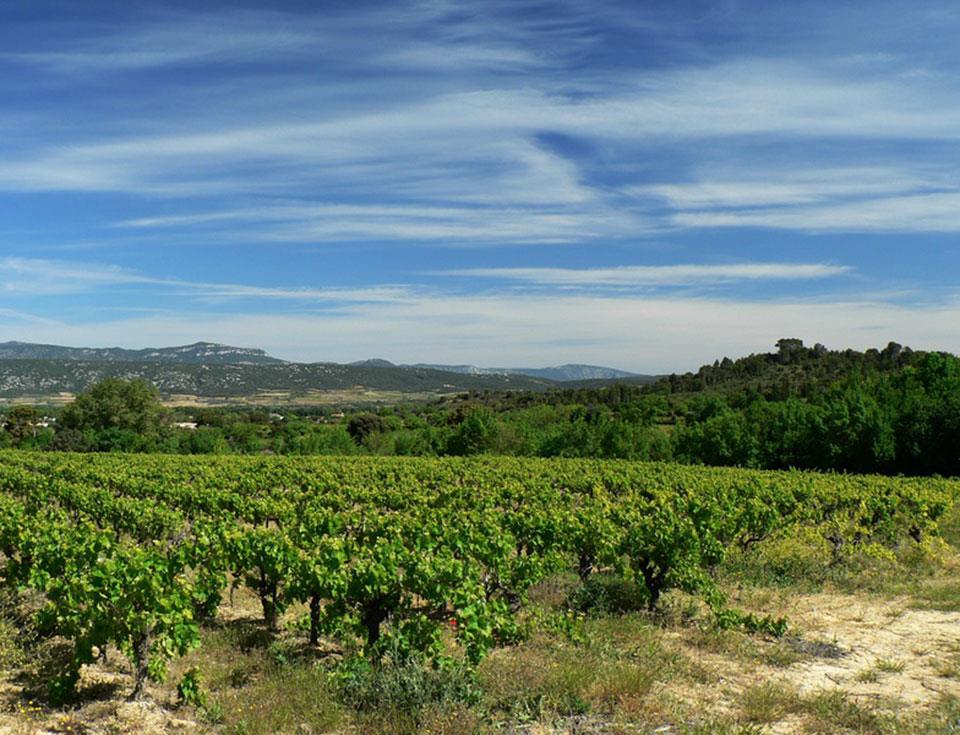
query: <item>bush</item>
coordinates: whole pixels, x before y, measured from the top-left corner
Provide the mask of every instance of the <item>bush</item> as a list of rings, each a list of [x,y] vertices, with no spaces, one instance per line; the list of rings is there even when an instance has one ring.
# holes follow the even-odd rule
[[[570,596],[569,605],[575,610],[589,614],[619,614],[647,609],[647,592],[631,580],[627,580],[615,575],[597,574],[591,577]]]
[[[445,660],[433,667],[416,658],[401,659],[390,657],[374,663],[362,658],[349,659],[341,665],[338,674],[340,696],[345,704],[359,712],[370,712],[380,710],[416,715],[441,706],[445,707],[478,702],[480,695],[474,673],[465,662]]]
[[[806,588],[818,588],[827,578],[832,559],[829,544],[822,536],[819,529],[800,527],[787,534],[771,538],[746,551],[733,550],[724,565],[730,571],[743,580],[759,585],[800,585]]]
[[[4,617],[0,617],[0,671],[7,671],[17,667],[23,662],[24,652],[18,638],[18,628],[12,621],[8,620]]]

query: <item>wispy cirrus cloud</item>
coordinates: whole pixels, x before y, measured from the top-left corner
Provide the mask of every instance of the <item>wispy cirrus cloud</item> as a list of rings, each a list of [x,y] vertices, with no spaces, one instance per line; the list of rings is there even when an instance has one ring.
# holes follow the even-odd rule
[[[473,206],[456,206],[307,203],[255,205],[235,209],[194,214],[139,218],[115,223],[114,227],[143,231],[188,230],[198,237],[207,231],[221,232],[231,228],[235,241],[252,240],[314,242],[323,240],[350,241],[376,239],[410,241],[439,241],[445,244],[563,243],[595,238],[634,235],[650,230],[653,224],[639,214],[600,207],[591,208],[575,205],[507,206],[495,204],[477,204]]]
[[[62,322],[52,319],[46,318],[16,309],[0,308],[0,317],[15,325],[23,323],[34,325],[45,325],[57,327],[62,327]]]
[[[819,263],[740,263],[736,264],[687,264],[648,266],[631,265],[608,268],[556,268],[544,267],[522,268],[474,268],[443,271],[441,275],[517,281],[538,285],[573,287],[612,286],[619,287],[642,286],[674,286],[727,284],[742,281],[771,280],[799,280],[822,279],[851,273],[853,269],[848,266]]]
[[[626,237],[672,228],[726,227],[741,221],[776,228],[763,213],[714,214],[700,210],[724,205],[797,207],[855,193],[867,202],[898,193],[914,197],[901,208],[929,196],[896,181],[878,182],[878,173],[899,169],[910,181],[918,177],[898,159],[871,171],[850,162],[847,181],[794,177],[764,186],[761,178],[684,182],[684,146],[723,139],[723,148],[755,170],[750,147],[775,141],[904,140],[953,145],[960,136],[960,96],[951,73],[911,65],[906,55],[865,53],[815,61],[762,48],[751,54],[704,59],[673,35],[674,15],[610,2],[588,12],[569,3],[556,4],[549,22],[500,2],[467,14],[448,2],[401,2],[389,7],[292,11],[154,12],[134,27],[107,20],[50,36],[36,49],[7,51],[0,61],[41,70],[51,77],[81,73],[100,81],[118,73],[192,65],[202,67],[186,92],[179,85],[156,90],[155,103],[134,114],[106,116],[117,129],[105,135],[101,124],[56,136],[54,144],[0,145],[0,190],[11,192],[86,192],[176,201],[184,212],[169,217],[147,211],[132,220],[143,230],[199,225],[227,240],[241,235],[231,222],[258,222],[254,235],[270,240],[365,240],[504,242],[571,242]],[[684,50],[670,65],[616,64],[601,70],[583,62],[602,51],[604,37],[626,30]],[[671,151],[678,163],[667,182],[641,169],[614,185],[596,174],[596,162],[543,140],[556,135],[605,152],[609,161],[641,159],[651,151]],[[267,198],[302,197],[307,190],[317,204],[370,207],[353,214],[276,208]],[[689,21],[724,24],[734,9],[688,10]],[[677,216],[648,213],[646,196],[665,201]],[[231,216],[216,216],[237,196],[255,200]],[[155,93],[141,84],[136,97],[142,105]],[[804,229],[788,211],[776,221]],[[195,212],[198,200],[211,203],[206,216]],[[185,117],[171,100],[183,100],[191,114]],[[279,65],[264,84],[262,67]],[[500,206],[495,212],[474,211],[482,206]]]
[[[402,0],[387,7],[322,8],[322,12],[285,9],[280,2],[272,9],[226,8],[190,12],[159,8],[148,16],[147,21],[132,29],[119,18],[107,18],[91,27],[66,22],[62,34],[50,33],[31,49],[0,53],[0,60],[69,77],[97,74],[113,75],[178,66],[235,63],[250,65],[261,62],[320,60],[341,66],[347,58],[351,65],[368,67],[387,66],[397,69],[435,68],[440,55],[454,68],[515,68],[526,65],[539,65],[543,60],[536,48],[524,47],[522,34],[499,12],[487,12],[458,20],[456,6],[445,2],[406,2]],[[567,34],[568,46],[578,46],[577,37]],[[350,56],[360,45],[367,53]]]
[[[787,208],[750,208],[716,211],[683,211],[674,215],[673,220],[678,226],[699,228],[742,227],[799,230],[809,232],[826,232],[951,233],[960,232],[960,191],[954,191],[888,197]]]
[[[0,295],[56,295],[82,293],[108,288],[133,287],[140,291],[146,287],[169,292],[177,292],[199,299],[254,299],[344,303],[362,301],[388,301],[394,304],[409,297],[409,289],[398,286],[376,286],[353,288],[276,287],[252,285],[195,281],[180,279],[152,277],[118,266],[38,259],[8,257],[0,259]]]
[[[957,214],[960,190],[952,173],[941,165],[919,162],[911,168],[857,167],[827,167],[815,169],[767,168],[747,176],[731,176],[722,172],[703,172],[695,181],[637,187],[630,191],[630,195],[660,198],[669,208],[665,221],[679,228],[709,228],[742,227],[797,230],[807,232],[960,232],[960,218]]]
[[[344,287],[285,287],[197,281],[149,276],[124,267],[57,260],[9,257],[0,259],[0,295],[46,295],[76,293],[115,287],[132,287],[176,291],[199,298],[283,299],[310,302],[399,302],[415,298],[416,288],[411,285]],[[824,279],[851,273],[853,269],[848,266],[823,263],[753,263],[731,264],[682,264],[649,266],[635,265],[604,268],[478,268],[445,270],[426,274],[450,277],[481,278],[521,282],[533,286],[578,287],[603,286],[660,286],[719,285],[743,281]]]
[[[210,33],[219,21],[214,17],[185,19],[169,26],[159,26],[137,34],[119,33],[89,42],[41,51],[8,52],[0,54],[0,61],[23,66],[39,67],[51,72],[72,76],[97,73],[106,74],[153,69],[172,65],[214,63],[232,59],[246,59],[281,54],[304,54],[316,39],[313,34],[293,28],[289,24],[277,25],[267,16],[250,14],[250,23],[234,23],[218,28],[219,33]]]
[[[76,292],[104,286],[141,283],[141,277],[131,272],[115,266],[17,257],[0,257],[0,294],[9,295],[25,294],[46,295]]]
[[[784,163],[779,167],[758,167],[749,172],[703,171],[693,181],[658,184],[635,187],[627,192],[638,196],[655,196],[661,198],[674,209],[684,210],[754,208],[828,203],[835,201],[866,200],[907,194],[936,193],[956,187],[955,177],[948,170],[922,164],[909,168],[859,166],[800,168]]]
[[[146,186],[199,162],[294,162],[360,163],[377,155],[406,165],[409,155],[435,149],[441,157],[459,151],[450,163],[485,160],[498,149],[506,159],[520,164],[537,150],[526,145],[541,130],[610,141],[639,142],[653,136],[668,140],[749,135],[875,139],[890,137],[952,141],[960,137],[960,95],[953,88],[952,77],[933,75],[924,79],[898,79],[885,75],[848,74],[771,57],[637,74],[597,88],[586,96],[572,95],[547,76],[528,88],[480,86],[476,89],[387,97],[372,109],[332,114],[328,104],[252,124],[225,127],[221,115],[212,111],[198,118],[188,133],[121,138],[107,143],[83,141],[3,165],[0,172],[9,187],[13,175],[49,188],[80,186],[83,178],[68,175],[77,168],[93,171],[102,166],[114,173],[118,164],[131,175],[117,182],[118,188],[140,181]],[[66,165],[68,174],[59,179],[47,169],[53,164]],[[437,156],[428,155],[424,160],[429,165]],[[94,188],[102,177],[91,176]]]

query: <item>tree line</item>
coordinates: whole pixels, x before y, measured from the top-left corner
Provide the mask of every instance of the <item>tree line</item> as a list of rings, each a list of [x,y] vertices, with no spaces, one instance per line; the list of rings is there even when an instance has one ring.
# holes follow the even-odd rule
[[[38,426],[40,414],[30,406],[7,411],[0,445],[53,450],[153,452],[196,454],[356,454],[432,456],[489,454],[550,457],[620,458],[773,469],[794,468],[894,474],[960,475],[960,359],[947,353],[913,351],[893,343],[881,350],[829,351],[820,344],[808,349],[798,339],[779,340],[776,352],[717,362],[682,376],[669,376],[648,387],[624,384],[595,388],[572,388],[543,393],[477,393],[330,416],[330,412],[285,410],[283,417],[263,411],[208,409],[192,412],[190,429],[179,428],[154,387],[141,381],[108,380],[94,386],[61,410],[51,426]]]

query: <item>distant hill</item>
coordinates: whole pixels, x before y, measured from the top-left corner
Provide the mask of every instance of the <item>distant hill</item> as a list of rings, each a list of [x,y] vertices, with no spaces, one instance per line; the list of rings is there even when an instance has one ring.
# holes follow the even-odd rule
[[[270,356],[262,349],[238,347],[209,342],[200,342],[183,346],[140,349],[71,347],[55,345],[10,341],[0,344],[0,360],[49,360],[95,362],[166,363],[202,365],[273,365],[292,364]],[[519,375],[557,382],[590,380],[608,380],[639,377],[629,372],[601,366],[573,364],[542,368],[489,368],[461,365],[427,364],[397,365],[380,357],[348,363],[347,367],[362,368],[427,370],[477,376],[483,375],[492,376]],[[321,363],[332,366],[337,363]]]
[[[262,349],[235,347],[216,343],[202,342],[184,346],[135,350],[119,348],[83,348],[11,341],[0,344],[0,360],[59,360],[121,362],[151,362],[193,364],[255,364],[259,365],[282,364],[283,361],[269,356]]]
[[[398,366],[388,360],[377,358],[363,360],[347,363],[351,366],[358,367],[390,368],[394,368]]]
[[[552,382],[519,375],[467,375],[421,368],[352,366],[333,363],[212,364],[178,363],[169,361],[137,362],[122,360],[96,360],[60,359],[22,360],[0,359],[0,398],[55,396],[60,393],[77,393],[104,378],[143,379],[154,384],[165,395],[181,394],[207,398],[243,398],[266,392],[287,392],[293,397],[306,395],[313,391],[350,390],[358,388],[383,391],[448,393],[465,391],[512,390],[542,391],[555,386]]]
[[[21,342],[0,342],[0,398],[39,397],[78,392],[107,377],[140,378],[155,384],[164,395],[188,395],[203,398],[245,398],[268,392],[283,392],[297,397],[317,391],[371,390],[410,393],[442,393],[488,391],[543,391],[580,381],[597,382],[621,380],[646,382],[650,378],[607,367],[573,364],[544,368],[483,368],[466,365],[397,365],[379,357],[347,364],[286,362],[268,355],[264,350],[204,342],[183,346],[141,349],[72,347]]]
[[[463,374],[478,375],[512,374],[521,375],[559,382],[591,380],[612,380],[641,377],[629,372],[607,367],[579,364],[567,364],[553,367],[539,368],[488,368],[464,365],[418,364],[411,367],[417,367],[441,370]]]
[[[408,366],[415,368],[442,370],[448,372],[453,372],[458,374],[475,375],[488,375],[493,374],[498,375],[507,374],[511,372],[506,369],[496,368],[486,368],[469,365],[453,365],[445,364],[417,363]]]
[[[564,389],[595,388],[602,388],[612,386],[646,386],[655,384],[663,376],[653,375],[649,375],[637,374],[624,377],[606,378],[594,378],[578,380],[563,381],[560,387]]]
[[[560,382],[590,380],[615,380],[642,377],[630,372],[607,367],[579,364],[567,364],[559,366],[536,369],[517,369],[512,372]]]
[[[801,339],[784,338],[777,341],[775,352],[753,354],[736,359],[725,357],[710,364],[701,366],[696,372],[663,376],[647,389],[651,392],[672,393],[692,393],[709,392],[728,394],[746,390],[755,391],[770,399],[778,400],[791,396],[802,396],[844,379],[871,372],[894,372],[918,362],[928,353],[913,350],[891,341],[883,349],[872,348],[862,352],[853,349],[831,350],[819,343],[811,347],[805,346]]]

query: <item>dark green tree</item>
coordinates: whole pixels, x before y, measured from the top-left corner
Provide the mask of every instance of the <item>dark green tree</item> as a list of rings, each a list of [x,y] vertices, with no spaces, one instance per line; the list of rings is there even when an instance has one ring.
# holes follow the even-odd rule
[[[386,422],[383,417],[375,414],[365,413],[351,417],[347,425],[347,431],[357,445],[363,445],[366,439],[373,434],[382,433],[387,427]]]
[[[3,428],[8,433],[13,444],[18,445],[28,438],[36,437],[38,431],[39,413],[33,406],[21,405],[14,407],[7,413]]]
[[[83,432],[130,432],[145,437],[156,436],[169,427],[169,414],[162,404],[158,388],[147,382],[139,379],[129,381],[116,378],[110,378],[94,385],[82,393],[62,410],[59,424],[65,429],[71,429]]]
[[[450,437],[448,445],[448,453],[453,455],[462,456],[478,454],[491,450],[496,442],[498,431],[498,426],[496,417],[490,410],[480,408],[470,410],[459,424],[454,434]]]

